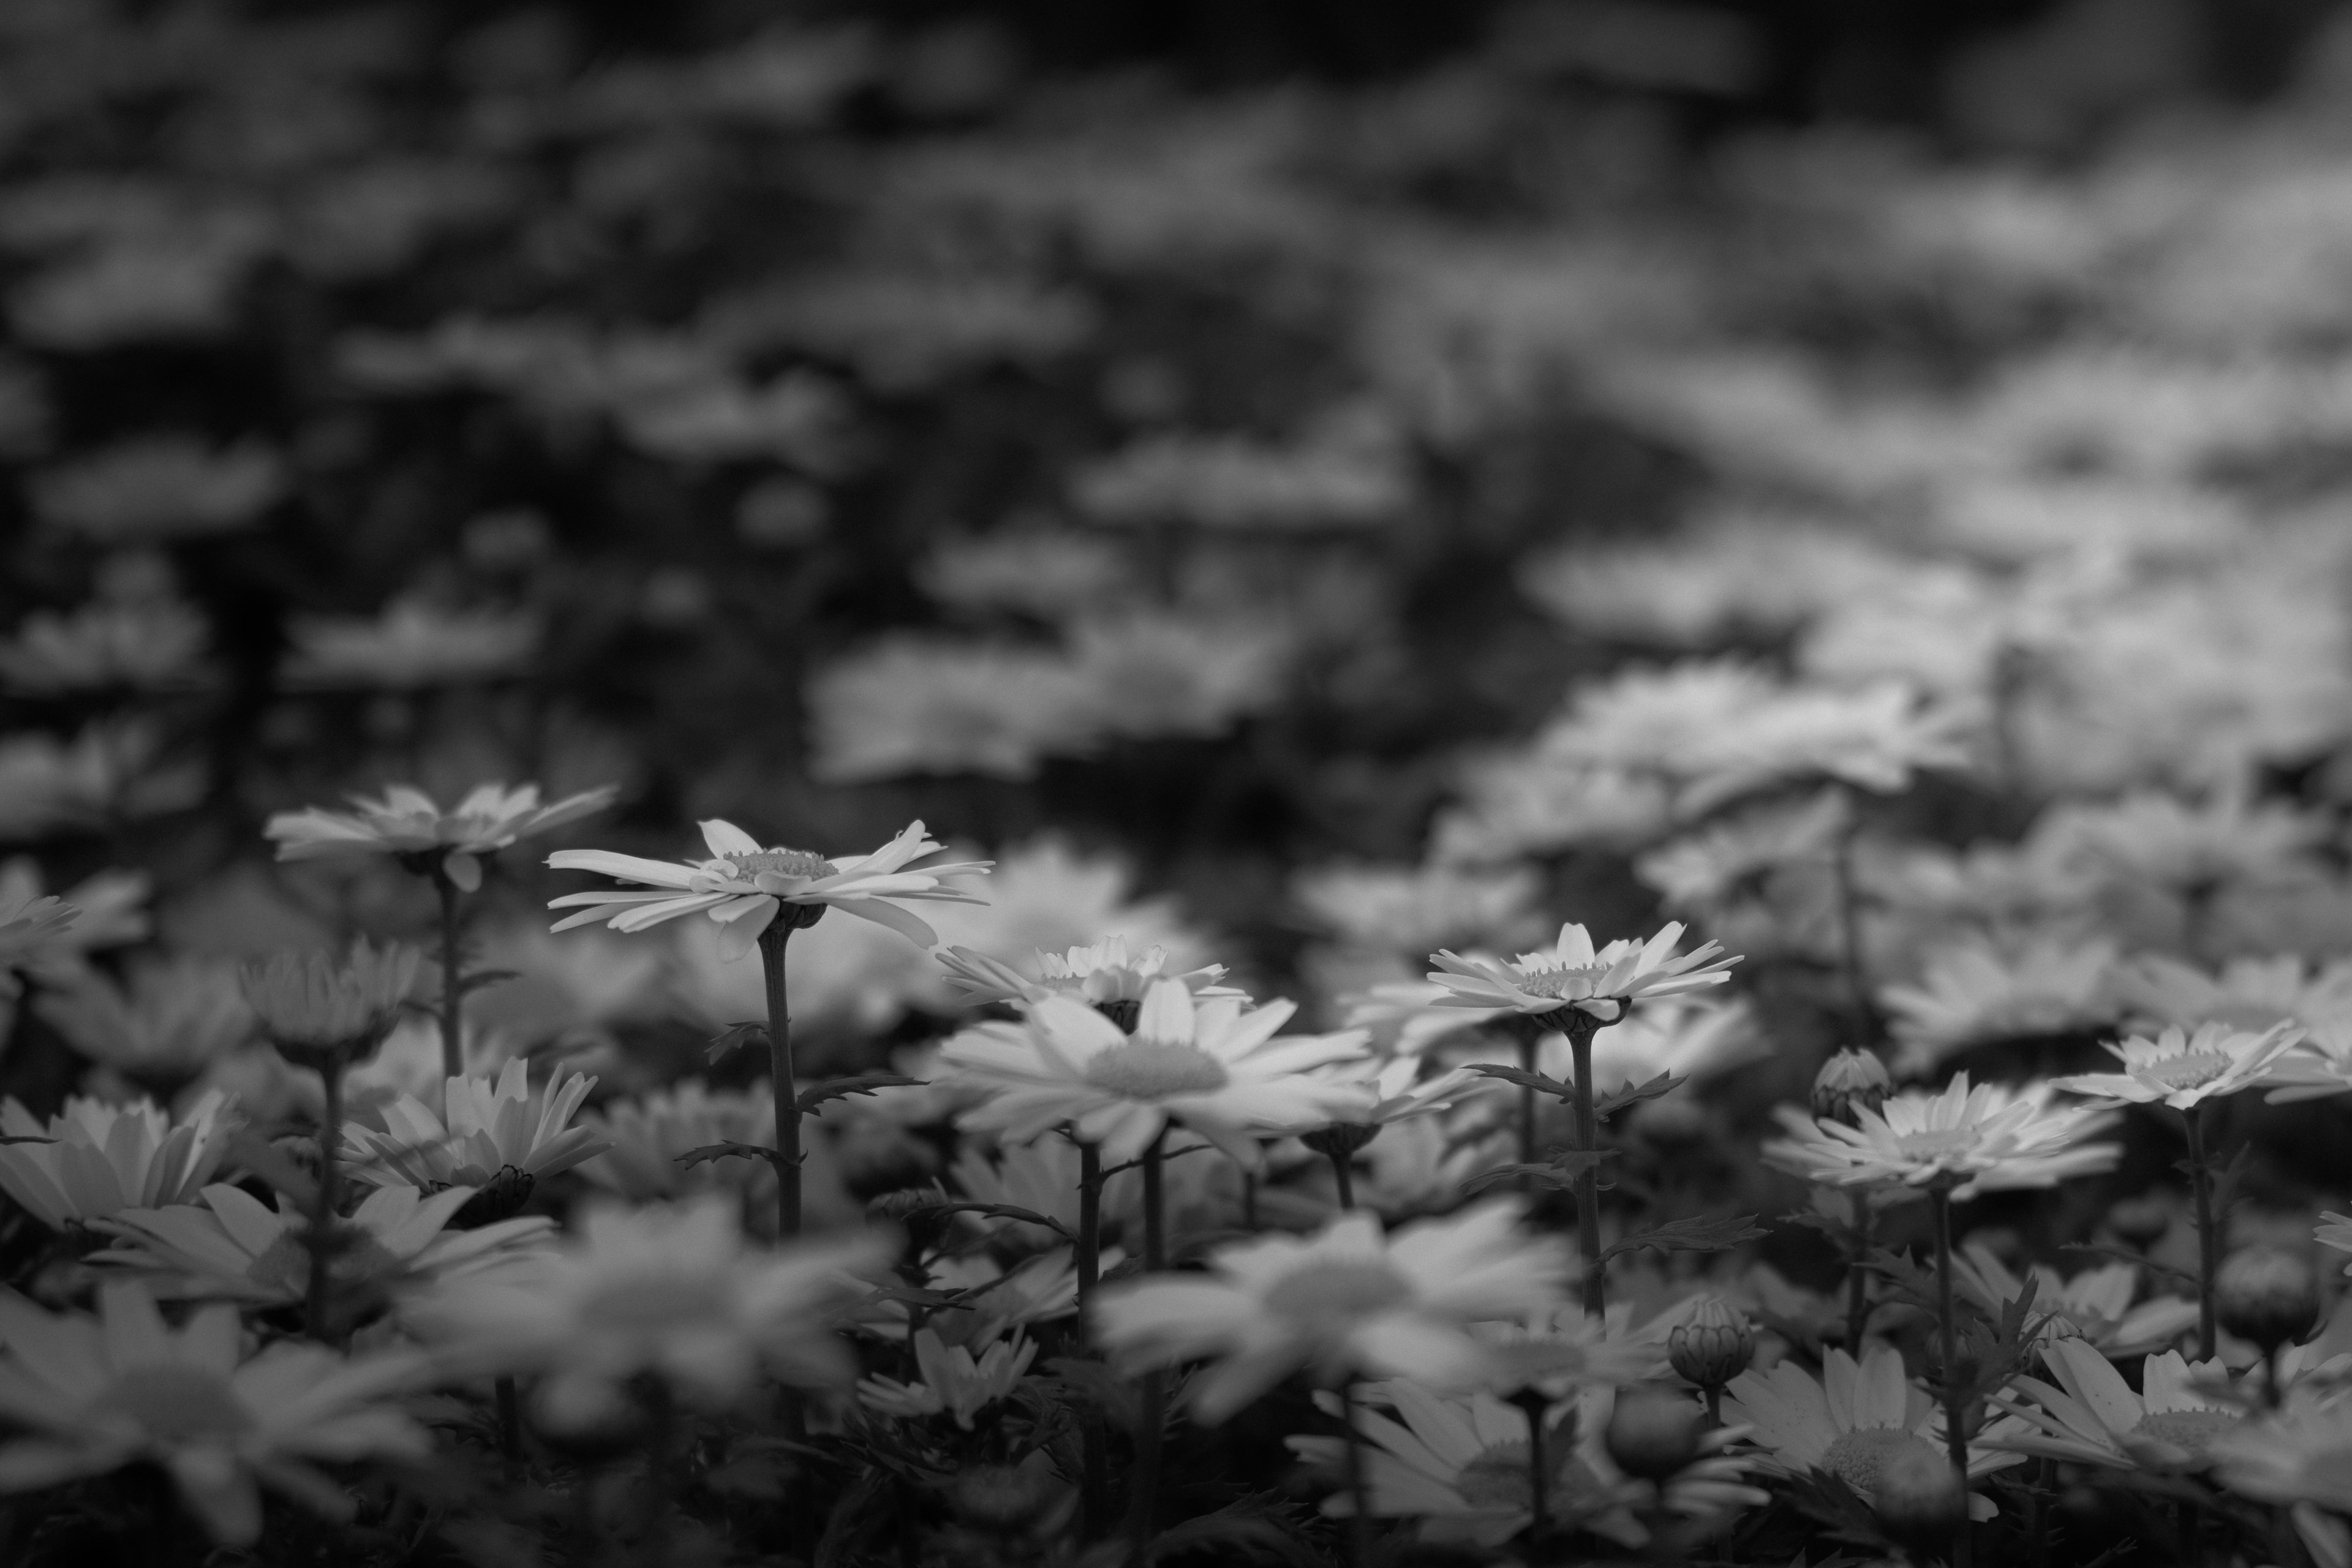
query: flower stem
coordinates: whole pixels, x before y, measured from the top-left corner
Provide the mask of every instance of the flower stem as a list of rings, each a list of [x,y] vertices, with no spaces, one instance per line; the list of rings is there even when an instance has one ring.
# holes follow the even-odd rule
[[[1133,1562],[1141,1563],[1154,1533],[1157,1499],[1163,1456],[1167,1393],[1165,1371],[1156,1368],[1141,1374],[1139,1381],[1139,1425],[1135,1435],[1136,1458],[1130,1483],[1128,1525]],[[1168,1129],[1165,1124],[1144,1149],[1141,1160],[1144,1218],[1144,1266],[1150,1272],[1166,1268],[1164,1195],[1164,1143]]]
[[[1103,1182],[1099,1144],[1080,1140],[1077,1145],[1080,1156],[1078,1226],[1074,1248],[1078,1312],[1082,1332],[1089,1321],[1090,1309],[1098,1284],[1100,1266],[1100,1225]]]
[[[1531,1387],[1523,1389],[1512,1395],[1510,1402],[1518,1406],[1526,1415],[1528,1426],[1528,1491],[1531,1518],[1527,1538],[1532,1561],[1536,1545],[1549,1531],[1544,1415],[1549,1402],[1540,1391]]]
[[[1929,1188],[1937,1270],[1937,1308],[1940,1337],[1942,1399],[1945,1408],[1948,1448],[1957,1481],[1964,1500],[1969,1492],[1968,1435],[1963,1420],[1963,1402],[1958,1366],[1957,1325],[1952,1283],[1950,1197],[1948,1189],[1939,1184]],[[1969,1516],[1964,1506],[1955,1530],[1950,1568],[1971,1568],[1972,1543]]]
[[[1334,1173],[1339,1207],[1343,1211],[1353,1209],[1355,1205],[1351,1168],[1351,1157],[1334,1146],[1328,1152],[1328,1159]]]
[[[1520,1087],[1518,1115],[1518,1159],[1523,1165],[1533,1166],[1538,1161],[1538,1108],[1536,1091],[1530,1084]],[[1532,1025],[1521,1020],[1517,1032],[1521,1071],[1531,1075],[1536,1072],[1540,1031]],[[1515,1184],[1520,1192],[1533,1194],[1533,1173],[1524,1171]]]
[[[432,876],[439,900],[442,980],[439,1011],[444,1079],[463,1077],[465,1070],[462,1028],[463,992],[460,948],[460,889],[437,864]]]
[[[1853,1199],[1857,1210],[1855,1251],[1849,1266],[1846,1324],[1846,1351],[1859,1360],[1862,1343],[1871,1312],[1868,1286],[1868,1272],[1864,1263],[1872,1247],[1875,1214],[1867,1197],[1857,1193]]]
[[[342,1052],[321,1053],[320,1066],[324,1096],[319,1137],[320,1167],[313,1215],[305,1242],[309,1254],[309,1273],[306,1300],[306,1326],[310,1338],[331,1343],[331,1259],[337,1245],[335,1194],[336,1159],[342,1119]]]
[[[510,1376],[501,1376],[495,1379],[494,1393],[500,1449],[509,1485],[520,1480],[524,1463],[519,1396],[516,1380]]]
[[[1144,1243],[1144,1268],[1155,1272],[1166,1268],[1164,1167],[1164,1143],[1168,1132],[1165,1123],[1145,1148],[1141,1157]]]
[[[1597,1163],[1589,1158],[1575,1181],[1580,1247],[1583,1261],[1583,1304],[1588,1316],[1598,1318],[1605,1314],[1606,1270],[1601,1246]],[[1599,1150],[1598,1122],[1592,1089],[1591,1045],[1601,1021],[1578,1007],[1567,1010],[1566,1031],[1570,1044],[1573,1064],[1574,1109],[1578,1145],[1589,1157]]]
[[[1353,1383],[1342,1383],[1340,1389],[1346,1447],[1346,1476],[1351,1507],[1349,1546],[1351,1568],[1370,1568],[1372,1559],[1371,1518],[1361,1438],[1357,1421],[1357,1400]]]
[[[1857,1043],[1867,1044],[1875,1037],[1875,1021],[1866,987],[1858,898],[1853,871],[1853,848],[1858,825],[1853,819],[1848,796],[1848,825],[1840,831],[1832,858],[1839,940],[1840,970]]]
[[[2217,1329],[2215,1286],[2221,1240],[2214,1212],[2212,1174],[2207,1145],[2203,1104],[2184,1109],[2199,1252],[2199,1361],[2210,1360],[2216,1354]]]
[[[799,1236],[802,1228],[800,1110],[791,1035],[785,962],[786,945],[793,926],[781,917],[759,936],[769,1016],[768,1023],[777,1152],[773,1162],[778,1178],[778,1227],[780,1239]]]

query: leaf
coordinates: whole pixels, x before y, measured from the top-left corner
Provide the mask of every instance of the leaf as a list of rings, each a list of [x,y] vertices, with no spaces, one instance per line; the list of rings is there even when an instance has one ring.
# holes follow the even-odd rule
[[[881,1070],[824,1080],[801,1092],[796,1105],[803,1115],[806,1115],[831,1100],[851,1096],[873,1094],[884,1089],[898,1087],[921,1087],[925,1081]]]
[[[1606,1120],[1615,1113],[1641,1101],[1661,1098],[1681,1085],[1685,1080],[1667,1071],[1644,1083],[1620,1089],[1597,1100],[1593,1109],[1596,1118]]]
[[[1515,1163],[1500,1166],[1462,1184],[1465,1193],[1475,1193],[1523,1175],[1532,1178],[1532,1185],[1549,1190],[1570,1188],[1584,1173],[1598,1170],[1604,1162],[1618,1157],[1619,1150],[1589,1151],[1562,1150],[1542,1163]],[[1597,1184],[1605,1188],[1611,1184],[1603,1182]]]
[[[690,1150],[676,1157],[676,1162],[683,1168],[689,1169],[700,1163],[733,1157],[762,1160],[778,1166],[787,1163],[780,1152],[767,1146],[730,1141]]]
[[[971,1213],[991,1217],[1008,1219],[1045,1228],[1075,1244],[1076,1238],[1066,1225],[1052,1216],[1015,1205],[967,1200],[943,1200],[936,1204],[923,1205],[910,1212],[918,1214],[939,1214]]]
[[[1326,1560],[1289,1519],[1264,1504],[1245,1499],[1213,1512],[1195,1517],[1155,1533],[1141,1555],[1145,1564],[1196,1552],[1213,1552],[1213,1562],[1263,1562],[1320,1568]]]
[[[1575,1092],[1573,1086],[1544,1075],[1498,1064],[1481,1063],[1471,1064],[1474,1071],[1486,1076],[1556,1097],[1564,1101],[1572,1101]]]
[[[1815,1229],[1840,1245],[1840,1250],[1850,1257],[1862,1249],[1866,1239],[1863,1232],[1850,1223],[1811,1210],[1790,1212],[1779,1216],[1778,1223]]]
[[[1748,1241],[1765,1238],[1770,1232],[1755,1225],[1756,1215],[1735,1216],[1694,1216],[1627,1236],[1604,1249],[1600,1259],[1603,1263],[1619,1255],[1643,1248],[1669,1251],[1714,1252],[1727,1250]]]
[[[458,981],[458,989],[461,996],[476,990],[521,977],[521,972],[513,970],[484,970],[461,974]]]
[[[770,1043],[766,1024],[760,1021],[746,1021],[730,1025],[726,1030],[707,1043],[706,1052],[709,1060],[714,1064],[740,1046],[755,1043],[764,1047]]]
[[[2170,1281],[2193,1296],[2198,1287],[2198,1281],[2193,1274],[2159,1262],[2151,1258],[2123,1249],[2093,1244],[2068,1244],[2059,1247],[2062,1252],[2080,1254],[2116,1261],[2132,1263]]]
[[[1829,1539],[1873,1547],[1883,1547],[1888,1543],[1875,1513],[1842,1478],[1819,1470],[1808,1470],[1785,1477],[1780,1484],[1790,1503],[1825,1528],[1822,1533]]]

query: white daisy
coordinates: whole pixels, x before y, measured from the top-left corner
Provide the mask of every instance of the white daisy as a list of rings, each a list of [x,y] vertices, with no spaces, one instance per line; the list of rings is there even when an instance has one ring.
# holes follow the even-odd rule
[[[1720,947],[1709,942],[1688,954],[1675,955],[1685,927],[1670,922],[1645,943],[1624,938],[1596,950],[1583,926],[1565,922],[1552,949],[1525,953],[1508,963],[1441,951],[1431,959],[1437,966],[1425,978],[1448,991],[1435,1005],[1496,1010],[1530,1016],[1575,1007],[1606,1022],[1618,1017],[1623,1005],[1638,999],[1675,995],[1723,983],[1737,956],[1718,957]]]
[[[551,900],[550,908],[582,907],[552,926],[555,931],[601,921],[620,931],[635,932],[688,913],[707,911],[722,927],[722,947],[730,959],[746,953],[787,904],[802,923],[811,922],[828,907],[887,926],[925,948],[938,945],[932,928],[902,908],[896,900],[984,902],[978,895],[948,885],[950,879],[985,874],[991,862],[956,863],[916,870],[910,863],[941,851],[917,821],[873,854],[829,860],[813,851],[763,846],[734,825],[714,818],[700,825],[712,858],[677,864],[600,850],[558,850],[547,859],[551,868],[592,871],[661,890],[583,892]]]
[[[2206,1466],[2211,1443],[2242,1426],[2245,1399],[2227,1388],[2227,1373],[2219,1360],[2189,1364],[2175,1351],[2147,1356],[2143,1365],[2142,1388],[2137,1393],[2102,1352],[2081,1340],[2060,1339],[2043,1346],[2043,1361],[2058,1385],[2021,1376],[2002,1405],[2031,1425],[1998,1439],[2009,1450],[2115,1468],[2190,1469]]]
[[[448,1184],[486,1187],[509,1168],[532,1181],[559,1173],[596,1156],[611,1146],[592,1127],[568,1125],[596,1080],[582,1074],[559,1075],[536,1092],[530,1088],[524,1062],[509,1061],[494,1083],[486,1077],[451,1078],[445,1083],[442,1114],[406,1094],[381,1110],[383,1131],[355,1122],[346,1123],[343,1154],[354,1180],[376,1186],[407,1184],[429,1192]]]
[[[229,1138],[242,1124],[228,1097],[215,1089],[199,1098],[184,1117],[174,1118],[150,1101],[121,1105],[76,1097],[45,1124],[12,1098],[0,1104],[0,1189],[53,1231],[112,1216],[125,1210],[189,1203],[212,1178],[226,1155]]]
[[[2163,1030],[2154,1041],[2136,1037],[2105,1047],[2123,1063],[2122,1072],[2072,1075],[2053,1079],[2053,1087],[2107,1104],[2160,1104],[2186,1112],[2210,1100],[2227,1096],[2261,1084],[2274,1065],[2303,1040],[2301,1027],[2282,1023],[2259,1033],[2236,1030],[2222,1022],[2198,1025],[2193,1034],[2175,1026]]]
[[[1007,1003],[1041,1000],[1056,995],[1074,997],[1098,1005],[1139,1002],[1151,983],[1165,977],[1181,981],[1198,996],[1237,996],[1244,994],[1221,984],[1227,971],[1223,964],[1210,964],[1179,974],[1166,974],[1167,950],[1156,945],[1131,958],[1125,937],[1114,934],[1089,945],[1069,947],[1064,953],[1039,950],[1028,973],[969,948],[952,945],[936,955],[948,973],[948,981],[973,1003]]]
[[[579,793],[542,806],[536,784],[509,788],[495,783],[479,785],[446,810],[415,785],[388,785],[380,799],[352,795],[352,812],[331,812],[320,807],[274,814],[264,826],[264,836],[277,842],[280,861],[381,854],[438,868],[457,887],[470,892],[481,886],[482,860],[499,850],[600,811],[616,797],[616,785]]]
[[[902,1419],[950,1413],[961,1429],[971,1431],[975,1415],[988,1405],[1009,1395],[1021,1382],[1036,1353],[1036,1345],[1020,1334],[981,1345],[976,1355],[972,1344],[945,1345],[933,1329],[917,1330],[912,1341],[919,1378],[911,1384],[876,1375],[860,1380],[857,1398],[867,1407]]]
[[[1899,1048],[1893,1065],[1901,1075],[1923,1076],[1954,1054],[1979,1045],[2104,1029],[2112,1023],[2116,1008],[2108,984],[2117,958],[2113,943],[2103,939],[2079,941],[2055,936],[2022,943],[2012,952],[1979,938],[1958,941],[1932,952],[1918,984],[1890,985],[1879,994]]]
[[[2119,1145],[2083,1142],[2115,1121],[2116,1112],[2096,1107],[2053,1106],[2053,1086],[2044,1082],[2021,1089],[1995,1084],[1972,1087],[1961,1072],[1941,1092],[1913,1090],[1888,1098],[1877,1111],[1854,1106],[1855,1124],[1817,1120],[1785,1107],[1780,1119],[1794,1136],[1766,1146],[1772,1162],[1810,1180],[1830,1184],[1925,1187],[1950,1183],[1950,1197],[1963,1202],[1982,1192],[2053,1186],[2066,1180],[2111,1169],[2121,1155]]]
[[[2111,1358],[2142,1356],[2168,1347],[2198,1324],[2198,1302],[2177,1296],[2159,1296],[2137,1302],[2142,1273],[2137,1263],[2118,1261],[2064,1276],[2047,1265],[2034,1265],[2030,1273],[2036,1285],[2034,1311],[2051,1314],[2041,1333],[2043,1339],[2070,1335],[2083,1339]],[[1952,1259],[1955,1287],[1996,1319],[2007,1304],[2021,1298],[2027,1283],[1980,1243],[1969,1242],[1956,1249]]]

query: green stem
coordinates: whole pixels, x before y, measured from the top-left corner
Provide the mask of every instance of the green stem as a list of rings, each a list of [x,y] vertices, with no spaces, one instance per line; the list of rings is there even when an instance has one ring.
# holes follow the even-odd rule
[[[1963,1501],[1969,1496],[1968,1436],[1963,1420],[1963,1402],[1958,1366],[1957,1323],[1952,1282],[1952,1236],[1949,1190],[1940,1184],[1929,1188],[1937,1268],[1937,1305],[1941,1355],[1940,1382],[1946,1420],[1948,1450]],[[1968,1512],[1964,1505],[1955,1528],[1951,1568],[1971,1568],[1972,1543]]]
[[[521,1479],[524,1463],[519,1396],[516,1380],[510,1376],[500,1376],[495,1380],[494,1392],[500,1450],[510,1485]]]
[[[442,972],[442,984],[439,1009],[444,1079],[463,1077],[466,1068],[463,1047],[463,992],[460,947],[460,889],[437,863],[432,875],[439,900]]]
[[[1510,1402],[1521,1409],[1528,1422],[1528,1490],[1531,1517],[1527,1537],[1531,1563],[1534,1559],[1536,1544],[1549,1531],[1545,1416],[1549,1401],[1540,1391],[1529,1387],[1514,1394]]]
[[[1575,1189],[1580,1244],[1583,1263],[1583,1304],[1588,1317],[1603,1317],[1606,1304],[1606,1269],[1601,1244],[1597,1164],[1589,1161],[1576,1177]],[[1599,1150],[1598,1124],[1591,1082],[1591,1044],[1601,1021],[1579,1008],[1568,1009],[1567,1031],[1573,1059],[1574,1110],[1579,1148],[1591,1155]]]
[[[1864,1262],[1871,1248],[1876,1214],[1866,1195],[1857,1193],[1853,1200],[1858,1210],[1856,1250],[1849,1267],[1846,1331],[1846,1350],[1859,1361],[1863,1341],[1871,1312],[1868,1287],[1868,1273]]]
[[[1099,1281],[1101,1205],[1103,1182],[1099,1144],[1083,1141],[1077,1143],[1080,1157],[1078,1223],[1075,1251],[1078,1312],[1082,1332],[1089,1323],[1091,1305]]]
[[[1154,1532],[1159,1487],[1163,1458],[1167,1389],[1165,1370],[1152,1369],[1139,1378],[1139,1425],[1136,1434],[1136,1459],[1131,1479],[1128,1525],[1132,1562],[1142,1563]],[[1142,1152],[1141,1162],[1144,1232],[1144,1264],[1147,1271],[1156,1272],[1166,1268],[1164,1195],[1164,1144],[1168,1129],[1165,1123]]]
[[[1328,1153],[1328,1159],[1334,1173],[1339,1207],[1343,1211],[1350,1210],[1355,1206],[1350,1156],[1341,1152],[1336,1146]]]
[[[305,1238],[310,1262],[306,1301],[306,1326],[311,1339],[331,1342],[331,1260],[338,1242],[335,1200],[336,1157],[342,1119],[342,1052],[320,1053],[320,1073],[323,1088],[323,1103],[319,1141],[320,1164],[317,1192],[309,1234]]]
[[[1168,1130],[1166,1123],[1146,1146],[1141,1158],[1145,1269],[1155,1272],[1166,1268],[1164,1168],[1164,1145]]]
[[[1346,1476],[1352,1509],[1349,1534],[1350,1568],[1370,1568],[1373,1553],[1370,1489],[1367,1484],[1362,1443],[1357,1422],[1357,1399],[1352,1383],[1342,1383],[1340,1389],[1346,1447]]]
[[[786,946],[793,926],[788,910],[778,917],[758,938],[763,967],[767,1005],[776,1143],[774,1164],[778,1179],[778,1226],[780,1240],[800,1235],[802,1225],[800,1109],[791,1035],[785,962]]]
[[[2216,1352],[2217,1331],[2215,1284],[2221,1240],[2214,1212],[2211,1171],[2209,1161],[2203,1116],[2204,1107],[2200,1105],[2182,1111],[2187,1129],[2195,1217],[2199,1241],[2199,1361],[2210,1360]]]
[[[1521,1085],[1519,1097],[1517,1142],[1519,1163],[1529,1167],[1538,1163],[1538,1093],[1532,1086]],[[1521,1071],[1531,1075],[1536,1072],[1541,1030],[1523,1017],[1517,1022],[1518,1049]],[[1531,1195],[1534,1190],[1532,1172],[1523,1172],[1515,1183],[1518,1191]]]

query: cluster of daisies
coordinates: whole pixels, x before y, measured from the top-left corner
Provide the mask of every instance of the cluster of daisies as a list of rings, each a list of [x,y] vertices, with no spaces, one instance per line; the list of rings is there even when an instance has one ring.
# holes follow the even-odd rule
[[[1412,997],[1367,997],[1368,1024],[1299,1033],[1297,1009],[1120,940],[1020,956],[941,945],[917,907],[982,900],[990,861],[947,861],[919,821],[872,854],[824,857],[705,822],[706,857],[679,861],[559,848],[547,865],[607,881],[556,897],[557,928],[712,921],[733,959],[760,965],[768,1011],[712,1043],[712,1058],[764,1047],[768,1079],[751,1093],[695,1082],[593,1104],[594,1078],[517,1057],[479,1071],[462,1022],[465,994],[499,979],[468,968],[467,903],[496,855],[608,804],[486,785],[447,810],[413,788],[269,823],[282,858],[383,856],[439,894],[438,947],[358,944],[247,965],[239,984],[262,1037],[316,1091],[290,1123],[247,1116],[233,1096],[72,1098],[49,1120],[0,1107],[0,1193],[51,1237],[0,1301],[0,1489],[50,1510],[99,1508],[166,1562],[186,1516],[222,1548],[268,1552],[269,1509],[465,1552],[495,1530],[583,1561],[622,1551],[657,1564],[740,1547],[996,1563],[1265,1547],[1368,1564],[1410,1552],[1729,1554],[1829,1537],[1958,1564],[2049,1521],[2066,1485],[2124,1500],[2143,1536],[2180,1561],[2293,1542],[2329,1568],[2352,1561],[2352,1316],[2328,1312],[2307,1247],[2225,1245],[2251,1102],[2328,1093],[2330,1054],[2296,1023],[2174,1026],[2111,1043],[2116,1070],[1899,1089],[1869,1049],[1838,1051],[1759,1153],[1812,1194],[1776,1225],[1817,1239],[1822,1278],[1801,1284],[1742,1253],[1772,1232],[1674,1176],[1703,1158],[1664,1109],[1687,1097],[1676,1054],[1713,1027],[1738,959],[1681,928],[1597,944],[1581,924],[1517,957],[1441,950]],[[875,1071],[816,1079],[800,1070],[791,1020],[793,937],[830,915],[867,920],[929,950],[975,1012],[963,1027]],[[2190,1260],[2167,1261],[2171,1215],[2105,1215],[2070,1275],[1965,1222],[2011,1193],[2059,1190],[2119,1166],[2126,1107],[2155,1110],[2184,1146]],[[955,1149],[943,1174],[875,1194],[860,1223],[812,1225],[802,1190],[810,1128],[854,1100]],[[353,1095],[405,1010],[436,1021],[445,1069],[427,1094]],[[21,897],[0,918],[14,967],[27,970],[84,912],[55,897]],[[2352,1220],[2330,1215],[2315,1243],[2352,1252]]]

